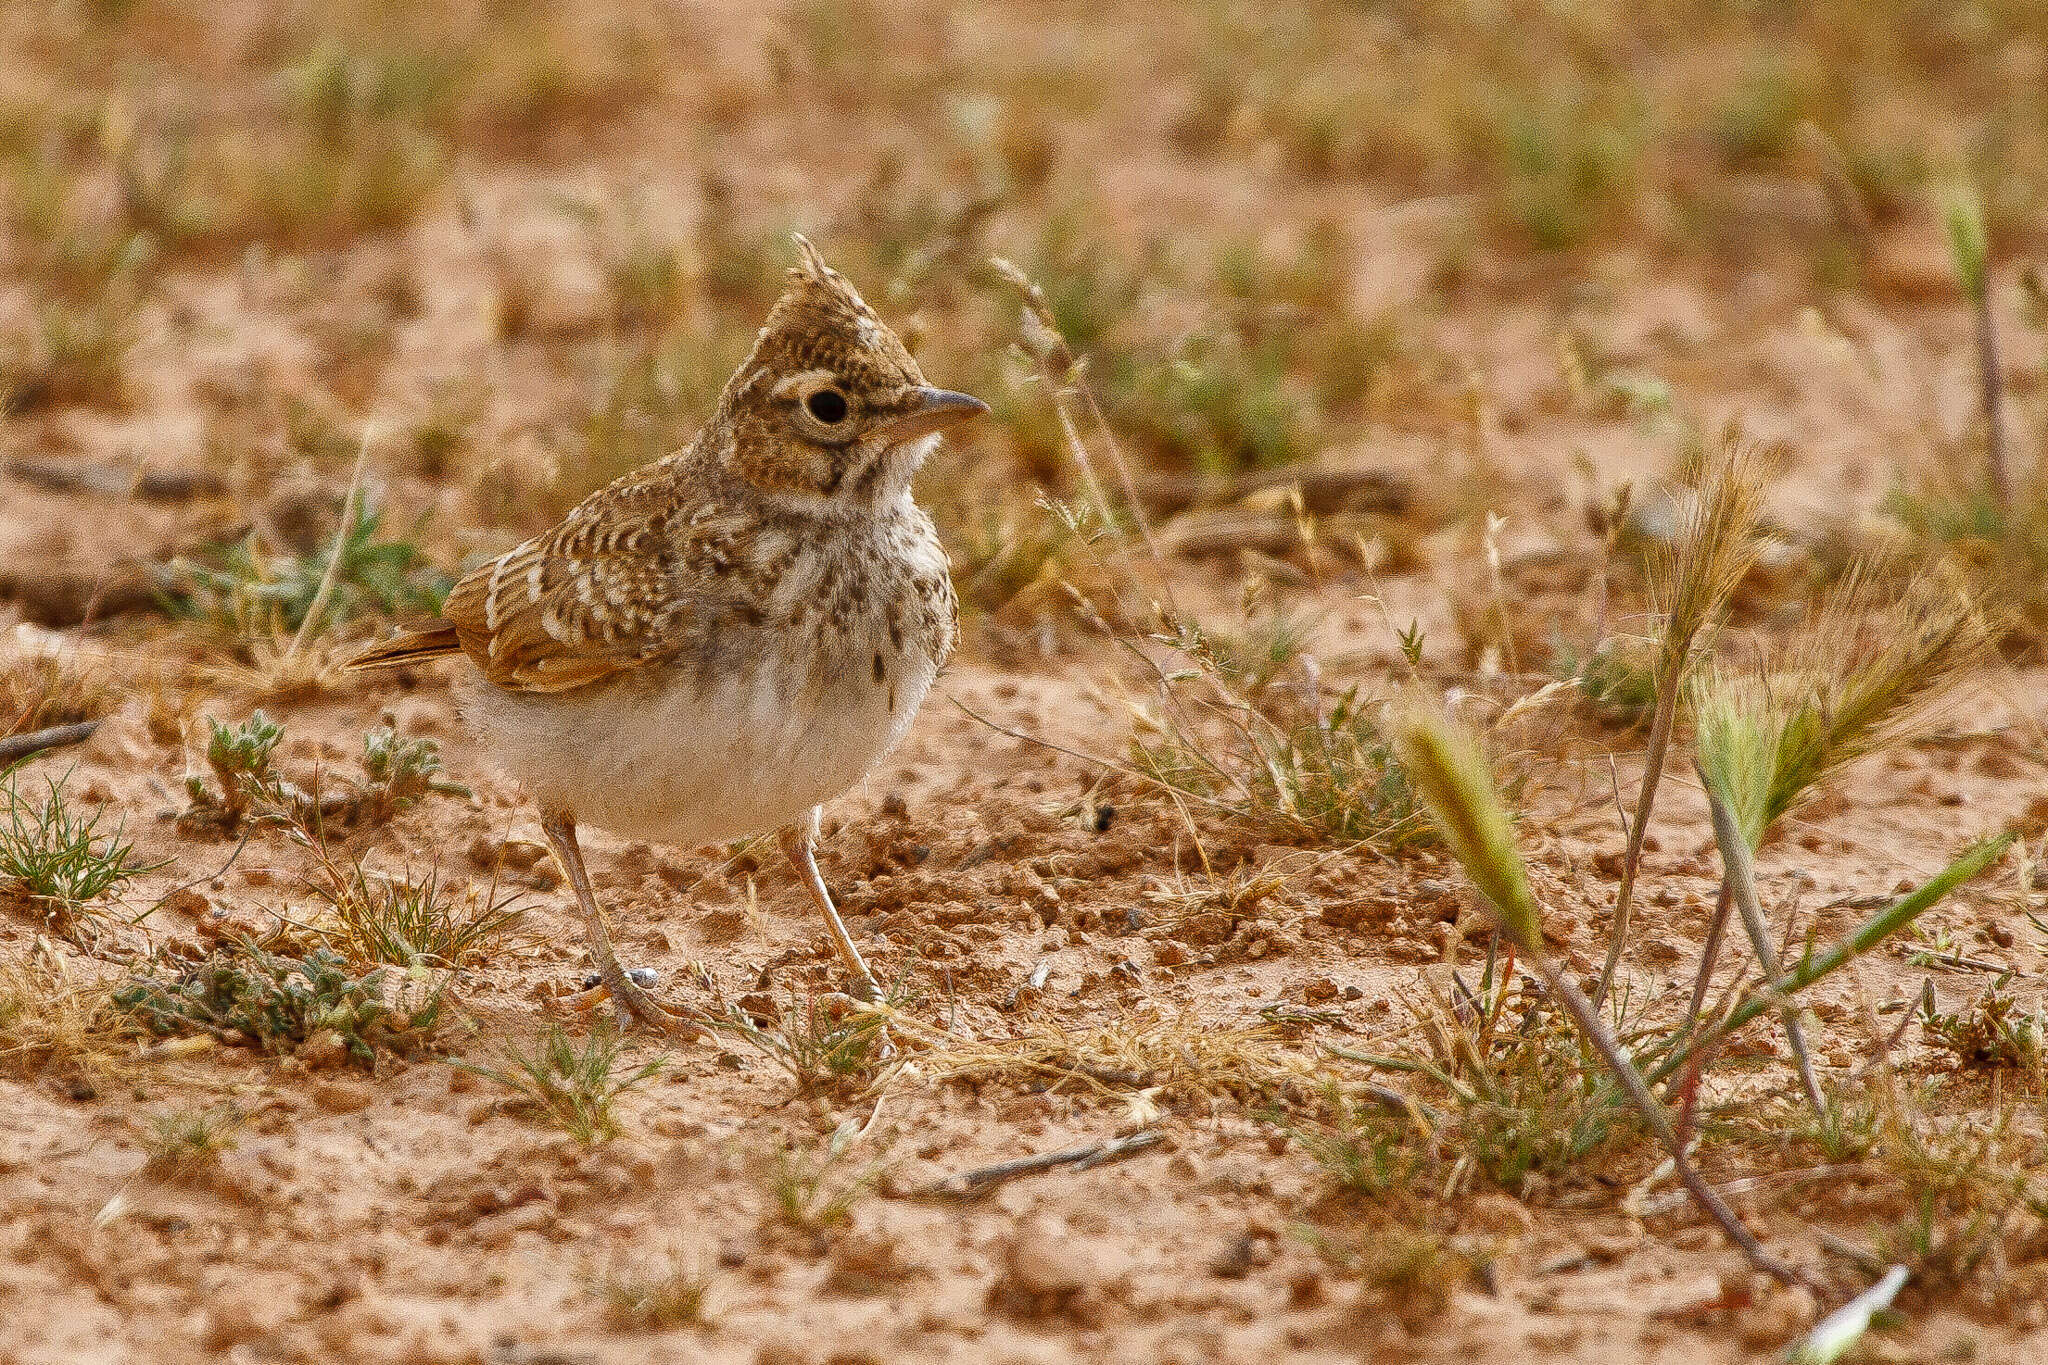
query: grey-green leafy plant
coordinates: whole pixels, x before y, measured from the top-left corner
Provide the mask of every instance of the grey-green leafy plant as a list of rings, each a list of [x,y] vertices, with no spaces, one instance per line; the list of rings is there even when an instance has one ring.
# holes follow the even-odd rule
[[[316,551],[300,554],[272,551],[253,535],[204,559],[175,561],[168,569],[168,603],[177,614],[203,620],[239,635],[256,628],[295,631],[305,624],[332,566],[333,577],[318,625],[327,630],[372,611],[388,615],[438,612],[453,580],[433,565],[413,540],[382,538],[382,510],[365,505],[348,519],[344,532]]]
[[[278,1052],[298,1045],[324,1029],[340,1035],[350,1057],[366,1070],[372,1067],[379,1047],[407,1055],[427,1046],[440,1022],[445,984],[423,985],[409,981],[391,988],[384,967],[356,976],[340,956],[320,949],[299,960],[271,953],[252,943],[243,942],[217,949],[213,955],[173,977],[142,975],[115,991],[114,1002],[148,1031],[159,1036],[201,1034],[231,1045]]]
[[[434,739],[406,737],[387,724],[364,734],[362,801],[357,815],[378,823],[419,802],[430,793],[468,797],[472,794],[469,787],[443,779],[438,744]]]
[[[1960,1011],[1944,1012],[1935,1010],[1931,992],[1923,999],[1920,1020],[1926,1039],[1956,1058],[1963,1067],[1974,1069],[2011,1069],[2039,1074],[2044,1060],[2044,1037],[2048,1037],[2048,1015],[2038,1008],[2029,1012],[2006,987],[2002,979]]]
[[[284,822],[315,832],[326,822],[383,822],[432,793],[470,797],[469,787],[443,779],[437,741],[403,736],[387,725],[365,733],[361,781],[343,782],[315,793],[279,773],[271,760],[283,734],[282,727],[259,709],[237,725],[208,717],[209,735],[205,756],[214,781],[210,787],[204,774],[192,773],[185,780],[190,805],[180,818],[184,825],[213,825],[232,831],[248,820]]]
[[[281,800],[282,787],[270,761],[283,736],[283,727],[258,708],[240,724],[230,724],[208,715],[209,734],[204,756],[217,786],[210,789],[201,773],[187,773],[186,788],[193,812],[203,810],[216,815],[221,823],[231,828],[240,822],[254,800],[277,805]]]

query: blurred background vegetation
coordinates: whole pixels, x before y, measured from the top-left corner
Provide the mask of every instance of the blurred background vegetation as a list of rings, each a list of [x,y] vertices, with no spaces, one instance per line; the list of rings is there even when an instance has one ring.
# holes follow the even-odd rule
[[[247,491],[309,469],[339,484],[369,422],[383,431],[374,467],[431,484],[444,562],[538,528],[587,490],[687,438],[778,288],[792,226],[812,232],[906,332],[932,375],[990,398],[1000,422],[928,483],[976,604],[995,608],[1038,576],[1052,537],[1031,513],[1032,489],[1069,482],[1046,380],[1017,348],[1016,298],[982,264],[999,252],[1040,282],[1110,421],[1146,467],[1214,476],[1340,458],[1389,441],[1433,454],[1481,452],[1487,423],[1532,420],[1493,346],[1531,351],[1545,372],[1532,414],[1570,419],[1543,458],[1561,466],[1588,422],[1653,432],[1621,461],[1664,467],[1720,390],[1758,390],[1757,356],[1618,345],[1583,315],[1649,301],[1637,333],[1689,334],[1691,320],[1657,316],[1656,289],[1675,278],[1739,313],[1765,280],[1803,305],[1846,299],[1967,316],[1940,226],[1943,198],[1968,197],[1996,263],[2040,248],[2048,163],[2048,10],[2030,0],[1615,0],[1383,0],[1379,3],[976,6],[807,0],[767,8],[358,0],[190,7],[147,0],[73,0],[0,14],[0,197],[0,404],[27,422],[72,408],[107,414],[85,439],[207,464]],[[1969,492],[1904,518],[1914,534],[1967,539],[1987,529]]]

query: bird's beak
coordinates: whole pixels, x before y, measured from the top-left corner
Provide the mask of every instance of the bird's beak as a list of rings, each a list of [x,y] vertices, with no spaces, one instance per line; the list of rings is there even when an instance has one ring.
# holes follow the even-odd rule
[[[907,395],[903,410],[881,424],[880,429],[892,443],[913,440],[943,430],[963,421],[989,412],[989,406],[980,399],[958,392],[924,387],[911,390]]]

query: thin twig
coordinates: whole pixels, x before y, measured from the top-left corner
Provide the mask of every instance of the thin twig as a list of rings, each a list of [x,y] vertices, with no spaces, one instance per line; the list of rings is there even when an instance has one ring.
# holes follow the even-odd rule
[[[20,734],[0,739],[0,768],[4,768],[33,755],[49,750],[83,743],[94,734],[101,724],[100,720],[89,720]]]
[[[896,1197],[921,1200],[966,1201],[977,1199],[1003,1184],[1020,1177],[1067,1165],[1079,1171],[1129,1156],[1159,1142],[1163,1136],[1157,1129],[1148,1129],[1095,1144],[1025,1157],[960,1173],[899,1193]]]
[[[2015,978],[2024,977],[2026,973],[2007,965],[1969,957],[1958,953],[1918,948],[1906,948],[1902,947],[1903,953],[1911,963],[1916,959],[1930,963],[1966,970],[2000,974],[2010,973]]]

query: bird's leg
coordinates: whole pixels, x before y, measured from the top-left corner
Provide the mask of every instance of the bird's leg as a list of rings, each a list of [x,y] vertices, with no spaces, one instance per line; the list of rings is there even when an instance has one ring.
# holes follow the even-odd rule
[[[780,845],[822,914],[841,960],[853,974],[855,995],[866,1001],[882,999],[882,993],[840,919],[815,861],[814,848],[819,828],[821,808],[814,807],[806,816],[779,832]]]
[[[541,825],[551,848],[573,890],[585,921],[588,946],[604,989],[618,1009],[623,1026],[637,1021],[665,1034],[701,1035],[705,1030],[679,1014],[660,1005],[627,975],[617,962],[601,912],[596,904],[581,855],[572,815],[544,812]]]

